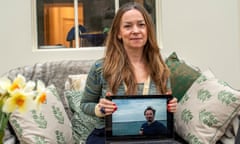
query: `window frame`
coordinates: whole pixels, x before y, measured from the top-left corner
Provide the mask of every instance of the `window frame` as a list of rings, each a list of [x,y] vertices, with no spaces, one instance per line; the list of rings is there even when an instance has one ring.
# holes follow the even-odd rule
[[[50,47],[45,49],[43,49],[39,48],[38,43],[37,23],[37,4],[36,0],[32,0],[31,3],[31,9],[32,29],[32,50],[33,52],[48,51],[58,51],[62,52],[69,51],[88,51],[92,53],[93,52],[102,51],[104,50],[104,46],[92,47],[79,47],[79,45],[77,41],[76,42],[76,47],[72,48],[63,48],[51,49]],[[158,44],[161,49],[163,45],[162,42],[163,42],[162,37],[163,33],[162,35],[162,0],[157,0],[155,1],[156,5],[156,35]],[[115,7],[118,7],[115,9],[115,13],[119,7],[119,0],[115,0]],[[77,33],[78,31],[78,22],[76,18],[75,20],[75,26],[77,30],[74,32]],[[79,0],[74,0],[74,8],[77,9],[78,1]],[[78,39],[78,34],[75,34],[75,38]],[[75,12],[75,16],[77,19],[77,12]]]

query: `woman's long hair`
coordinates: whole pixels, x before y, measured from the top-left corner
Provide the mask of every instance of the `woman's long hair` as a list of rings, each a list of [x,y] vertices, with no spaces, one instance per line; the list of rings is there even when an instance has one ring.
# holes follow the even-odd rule
[[[127,87],[126,94],[137,94],[137,85],[136,79],[134,75],[133,67],[129,59],[125,49],[123,46],[122,40],[118,39],[118,35],[120,30],[120,24],[122,16],[124,13],[132,9],[138,10],[143,16],[146,23],[147,28],[148,38],[143,51],[143,57],[146,63],[147,70],[152,79],[156,85],[159,92],[164,94],[167,90],[166,86],[167,80],[169,76],[169,71],[161,56],[159,46],[158,48],[157,41],[155,35],[154,29],[154,25],[151,18],[148,13],[143,6],[135,2],[131,2],[124,5],[120,8],[115,16],[106,41],[106,47],[105,56],[103,64],[103,76],[107,81],[109,86],[108,90],[115,94],[116,94],[119,87],[122,82],[126,82],[125,83]]]

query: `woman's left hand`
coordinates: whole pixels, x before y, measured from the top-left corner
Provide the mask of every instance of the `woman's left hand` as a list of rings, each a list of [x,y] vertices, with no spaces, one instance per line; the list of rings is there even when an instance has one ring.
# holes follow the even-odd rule
[[[174,98],[170,100],[167,106],[168,111],[171,112],[176,112],[177,108],[177,98],[174,97]]]

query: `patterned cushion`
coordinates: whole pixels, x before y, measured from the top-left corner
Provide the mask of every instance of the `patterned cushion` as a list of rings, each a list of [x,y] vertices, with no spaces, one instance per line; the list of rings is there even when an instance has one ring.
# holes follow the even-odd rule
[[[64,92],[70,90],[79,91],[83,91],[84,89],[87,76],[87,74],[78,74],[74,75],[68,75],[67,79],[65,83],[65,87]],[[65,109],[70,119],[72,119],[73,113],[73,112],[70,107],[69,104],[66,94],[67,93],[63,93],[62,101],[64,101],[65,102],[64,107],[65,105]]]
[[[85,85],[87,74],[78,74],[76,75],[69,75],[67,80],[65,84],[65,90],[64,95],[66,99],[67,102],[68,100],[69,109],[70,109],[72,114],[71,119],[71,120],[73,127],[74,138],[75,140],[76,141],[84,143],[87,138],[87,137],[92,131],[95,127],[95,123],[97,123],[96,119],[97,118],[89,115],[88,115],[81,111],[80,105],[81,101],[81,99]]]
[[[240,109],[240,91],[234,90],[224,82],[218,79],[217,80],[210,70],[203,72],[201,76],[196,80],[183,97],[178,106],[177,112],[175,114],[175,124],[176,132],[183,138],[191,144],[215,144],[217,140],[219,140],[224,133],[229,124],[232,120],[238,113]]]
[[[69,75],[67,80],[65,84],[65,90],[69,90],[82,91],[84,90],[85,84],[87,78],[87,74],[79,74],[77,75]]]
[[[195,80],[200,76],[200,72],[199,72],[189,65],[185,63],[182,61],[180,61],[176,53],[174,51],[166,60],[166,64],[167,64],[171,72],[170,78],[171,80],[171,84],[173,96],[174,96],[180,101],[182,97],[185,93],[190,87]]]
[[[97,123],[97,121],[96,117],[88,115],[83,112],[82,111],[80,107],[81,99],[83,93],[82,91],[68,90],[64,92],[67,99],[68,99],[69,105],[73,113],[73,115],[71,121],[73,126],[74,140],[80,142],[84,142],[89,134],[90,134],[95,127],[95,123]]]
[[[16,133],[20,143],[29,143],[34,144],[32,143],[57,144],[61,143],[68,144],[72,144],[73,142],[72,130],[72,126],[70,121],[64,109],[63,105],[60,100],[60,98],[55,87],[52,85],[48,87],[47,88],[47,102],[41,106],[41,110],[40,108],[39,111],[34,110],[30,110],[29,112],[23,114],[18,112],[17,111],[12,113],[10,118],[10,122],[13,128]]]

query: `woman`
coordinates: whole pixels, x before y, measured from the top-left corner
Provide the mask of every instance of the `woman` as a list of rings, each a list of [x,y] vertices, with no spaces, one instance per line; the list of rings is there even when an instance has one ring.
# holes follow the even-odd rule
[[[171,94],[171,91],[169,79],[169,71],[160,54],[159,48],[155,36],[154,29],[154,25],[146,10],[140,4],[133,2],[124,5],[119,9],[113,20],[112,26],[111,26],[106,43],[106,50],[104,58],[96,61],[89,72],[84,93],[82,100],[81,107],[85,113],[99,117],[99,122],[96,126],[96,128],[89,136],[87,140],[87,144],[104,144],[105,140],[104,135],[104,116],[109,115],[116,111],[117,107],[114,103],[106,99],[105,96],[111,96],[112,94],[123,95],[136,95],[159,94]],[[168,111],[175,112],[177,104],[177,98],[172,99],[168,105]]]

